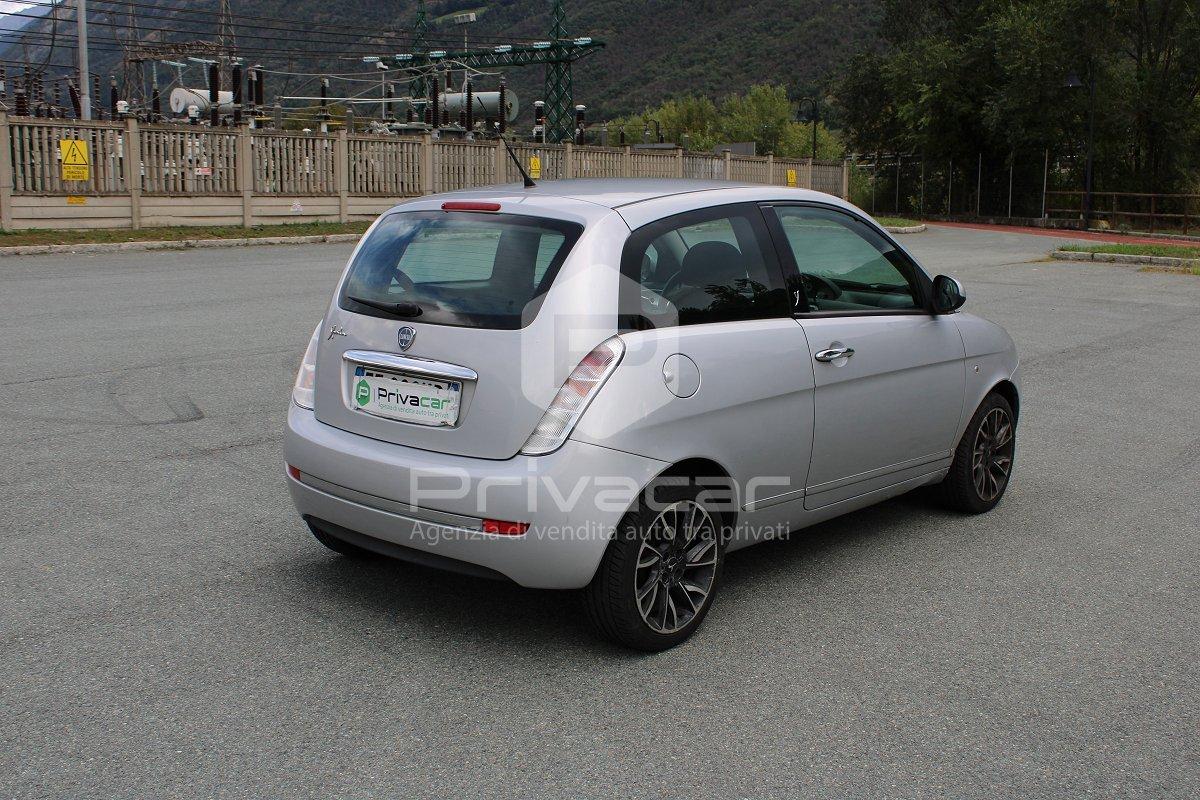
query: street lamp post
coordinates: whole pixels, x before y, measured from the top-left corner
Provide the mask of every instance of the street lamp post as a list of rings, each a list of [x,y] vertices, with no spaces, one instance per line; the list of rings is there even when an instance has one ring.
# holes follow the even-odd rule
[[[663,143],[664,139],[659,121],[653,118],[644,119],[643,142],[648,141],[650,133],[649,126],[652,123],[655,129],[655,138],[658,143]]]
[[[1088,127],[1084,182],[1084,193],[1082,211],[1085,230],[1090,227],[1093,207],[1093,201],[1095,117],[1095,80],[1094,67],[1089,63],[1088,74]],[[1067,77],[1066,88],[1080,88],[1085,85],[1076,73],[1072,73]]]
[[[546,144],[546,130],[545,101],[538,100],[534,102],[534,134],[535,140],[542,144]]]
[[[808,102],[810,109],[809,120],[812,126],[812,146],[811,157],[814,162],[817,154],[817,143],[819,115],[819,108],[816,97],[807,96],[800,99],[798,103],[798,111],[803,111],[804,104]]]
[[[362,61],[369,64],[373,63],[380,72],[381,88],[380,119],[384,121],[388,120],[389,107],[388,76],[387,72],[388,67],[381,57],[375,56],[363,56]]]

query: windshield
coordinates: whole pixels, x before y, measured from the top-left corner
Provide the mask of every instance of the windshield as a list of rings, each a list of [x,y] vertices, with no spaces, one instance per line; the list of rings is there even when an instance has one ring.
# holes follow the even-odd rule
[[[532,321],[561,264],[582,231],[581,225],[555,220],[507,214],[431,211],[394,213],[381,220],[363,244],[355,258],[338,303],[343,309],[365,315],[414,319],[427,323],[502,329],[519,329]]]

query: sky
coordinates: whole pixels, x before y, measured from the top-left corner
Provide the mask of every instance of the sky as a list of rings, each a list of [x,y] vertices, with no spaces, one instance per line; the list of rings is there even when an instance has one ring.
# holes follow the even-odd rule
[[[33,4],[21,2],[11,2],[8,0],[0,0],[0,13],[8,13],[16,11],[20,11],[31,6]]]
[[[13,2],[9,0],[0,0],[0,15],[23,11],[31,7],[31,3],[21,2]],[[24,17],[12,17],[12,18],[0,16],[0,29],[9,30],[21,27],[30,20]]]

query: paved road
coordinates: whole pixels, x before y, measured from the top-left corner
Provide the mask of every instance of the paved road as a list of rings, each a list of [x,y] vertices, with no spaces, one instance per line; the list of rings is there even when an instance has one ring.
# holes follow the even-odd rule
[[[1015,482],[993,514],[963,519],[907,497],[730,557],[724,591],[702,631],[687,645],[654,657],[615,650],[592,639],[571,598],[388,563],[365,566],[334,557],[314,542],[292,513],[281,476],[280,430],[293,369],[349,247],[338,245],[0,260],[0,796],[29,797],[964,797],[1195,797],[1200,795],[1200,491],[1200,279],[1097,264],[1040,261],[1052,239],[936,227],[904,241],[934,270],[955,272],[968,287],[968,309],[1005,322],[1021,349],[1026,386]]]

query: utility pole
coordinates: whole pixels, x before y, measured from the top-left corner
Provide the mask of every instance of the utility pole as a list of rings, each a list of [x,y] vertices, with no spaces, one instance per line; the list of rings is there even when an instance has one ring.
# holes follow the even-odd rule
[[[381,83],[381,102],[380,117],[382,121],[387,121],[390,108],[389,103],[389,89],[387,68],[385,64],[379,63]]]
[[[87,13],[86,0],[77,0],[77,45],[81,114],[82,119],[87,120],[92,119],[91,106],[91,96],[89,91],[90,81],[87,24]]]
[[[895,210],[898,217],[900,213],[900,195],[901,173],[901,166],[902,156],[897,152],[895,191]]]

